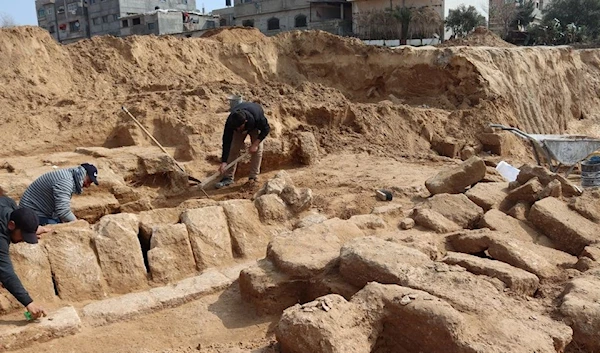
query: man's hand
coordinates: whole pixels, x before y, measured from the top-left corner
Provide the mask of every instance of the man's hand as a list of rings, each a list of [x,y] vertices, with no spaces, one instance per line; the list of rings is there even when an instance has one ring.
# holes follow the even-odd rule
[[[257,140],[250,146],[249,151],[251,153],[256,153],[258,150],[259,146],[261,142],[260,140]]]
[[[39,306],[33,302],[27,306],[27,310],[31,313],[33,319],[38,319],[38,318],[43,316],[47,316],[46,310],[43,307]]]
[[[41,238],[41,237],[43,234],[51,232],[51,229],[46,227],[40,226],[38,226],[36,233],[38,239]]]
[[[220,164],[219,170],[220,174],[224,174],[226,171],[225,167],[226,169],[227,164],[228,163],[224,162]]]

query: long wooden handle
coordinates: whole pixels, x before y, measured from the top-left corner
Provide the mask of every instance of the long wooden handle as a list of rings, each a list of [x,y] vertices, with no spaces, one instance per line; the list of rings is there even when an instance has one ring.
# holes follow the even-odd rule
[[[203,189],[204,187],[212,182],[222,174],[220,172],[216,172],[216,173],[205,179],[201,182],[201,188]],[[244,158],[249,154],[249,152],[245,152],[245,153],[241,155],[233,161],[226,166],[225,169],[226,170],[230,168]]]
[[[183,173],[187,174],[187,173],[184,168],[180,165],[178,163],[168,152],[152,135],[135,117],[131,114],[125,106],[122,106],[122,110],[126,112],[129,116],[143,131],[147,136],[151,138],[154,143],[166,154]]]

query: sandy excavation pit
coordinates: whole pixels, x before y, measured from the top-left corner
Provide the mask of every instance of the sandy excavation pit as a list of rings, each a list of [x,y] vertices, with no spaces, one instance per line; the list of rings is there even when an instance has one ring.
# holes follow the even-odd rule
[[[18,200],[31,181],[48,171],[88,162],[98,165],[101,185],[73,198],[73,208],[80,221],[57,226],[35,246],[16,244],[10,250],[15,269],[32,296],[51,310],[50,318],[26,325],[23,310],[4,288],[0,290],[0,351],[230,353],[370,352],[379,353],[448,352],[600,352],[600,249],[598,191],[587,189],[581,194],[577,175],[566,178],[534,165],[528,146],[510,134],[487,130],[487,123],[510,125],[532,133],[579,133],[600,137],[598,117],[598,51],[565,48],[515,48],[480,30],[468,39],[440,47],[381,49],[320,32],[289,32],[268,38],[252,29],[217,30],[197,39],[134,37],[123,39],[103,37],[59,47],[43,30],[28,27],[0,30],[0,104],[3,114],[0,156],[0,186],[4,193]],[[192,176],[201,179],[213,173],[219,161],[222,129],[228,111],[227,95],[234,93],[264,105],[272,130],[266,142],[260,183],[247,185],[248,162],[240,164],[236,186],[210,191],[208,200],[120,109],[125,105]],[[493,169],[503,159],[522,169],[517,181],[509,184]],[[392,190],[392,202],[376,201],[374,189]]]

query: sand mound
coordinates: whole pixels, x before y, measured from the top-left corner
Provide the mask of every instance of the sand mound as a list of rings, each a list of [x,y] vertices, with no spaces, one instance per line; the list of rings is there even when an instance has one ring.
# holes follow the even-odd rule
[[[57,45],[41,28],[25,27],[0,30],[1,49],[5,64],[0,70],[0,108],[4,113],[2,155],[27,154],[40,149],[71,150],[79,146],[118,146],[151,144],[119,109],[125,104],[165,146],[194,151],[208,160],[217,159],[221,126],[227,106],[227,95],[235,93],[263,104],[276,129],[273,136],[279,147],[278,157],[289,153],[294,131],[300,129],[312,131],[325,151],[353,150],[397,156],[423,156],[430,153],[431,132],[436,137],[453,136],[466,143],[478,144],[477,136],[489,122],[510,124],[529,132],[558,133],[585,128],[588,134],[596,129],[594,123],[600,102],[595,93],[597,88],[598,51],[577,52],[566,48],[516,48],[491,51],[485,48],[405,48],[394,50],[364,45],[360,40],[343,38],[320,31],[294,31],[267,38],[254,29],[236,28],[215,30],[202,38],[181,39],[169,37],[134,36],[129,38],[97,37],[66,46]],[[491,35],[478,29],[472,37]]]
[[[470,34],[464,38],[460,38],[449,40],[437,46],[439,47],[466,46],[478,46],[491,47],[508,48],[516,46],[503,40],[497,35],[485,27],[481,26],[475,29],[473,33]]]
[[[266,36],[261,33],[258,29],[251,27],[225,27],[208,31],[201,36],[203,38],[208,38],[224,43],[252,43],[256,42],[261,41],[267,38]]]

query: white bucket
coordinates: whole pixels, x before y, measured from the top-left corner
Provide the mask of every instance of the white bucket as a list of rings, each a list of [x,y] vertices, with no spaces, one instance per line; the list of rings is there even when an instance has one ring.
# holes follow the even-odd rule
[[[237,95],[230,95],[226,98],[229,100],[230,107],[230,111],[236,106],[241,103],[243,102],[243,100],[241,96]]]
[[[516,168],[509,164],[504,161],[500,161],[496,167],[495,169],[506,179],[510,182],[515,181],[520,171],[518,168]]]

